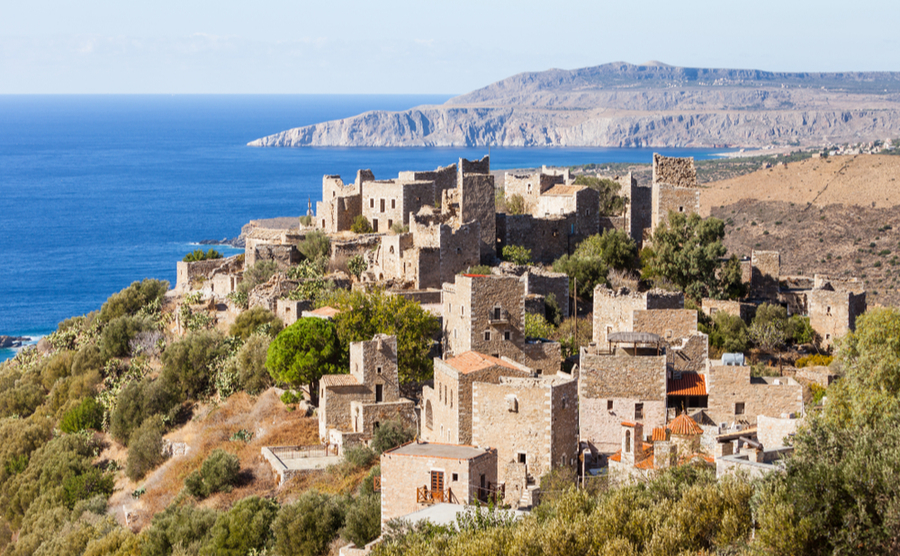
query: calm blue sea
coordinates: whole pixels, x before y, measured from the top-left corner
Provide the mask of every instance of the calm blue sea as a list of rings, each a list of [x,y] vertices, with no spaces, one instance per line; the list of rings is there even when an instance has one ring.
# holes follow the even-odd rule
[[[305,214],[308,196],[315,202],[321,196],[321,176],[336,173],[351,181],[359,168],[371,168],[379,179],[394,177],[400,170],[428,170],[455,162],[458,157],[477,158],[487,153],[484,148],[336,148],[260,149],[245,146],[250,140],[290,128],[353,115],[372,109],[401,110],[421,104],[444,102],[450,95],[130,96],[0,96],[0,335],[39,336],[52,331],[60,320],[97,309],[109,295],[146,276],[175,281],[175,263],[202,240],[238,236],[241,226],[251,219]],[[627,161],[651,162],[653,149],[492,148],[491,152],[494,169]],[[663,154],[709,158],[715,151],[662,149]],[[12,350],[0,350],[0,361],[13,355]]]

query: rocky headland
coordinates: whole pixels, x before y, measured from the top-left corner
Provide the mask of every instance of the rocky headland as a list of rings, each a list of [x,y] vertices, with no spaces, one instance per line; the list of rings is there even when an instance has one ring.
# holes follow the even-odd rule
[[[523,73],[447,101],[444,105],[421,106],[400,112],[372,111],[349,118],[292,129],[250,142],[250,146],[273,147],[334,146],[496,146],[699,147],[792,145],[804,146],[865,141],[900,136],[900,72],[781,73],[750,70],[682,68],[656,63],[641,65],[614,63],[590,68]]]

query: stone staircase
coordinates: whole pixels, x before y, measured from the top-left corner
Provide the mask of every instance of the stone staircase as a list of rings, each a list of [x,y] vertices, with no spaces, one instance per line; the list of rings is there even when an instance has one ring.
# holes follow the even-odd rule
[[[526,476],[526,485],[521,497],[518,505],[519,509],[530,509],[533,507],[536,494],[539,495],[539,486],[535,484],[535,480],[529,472]]]

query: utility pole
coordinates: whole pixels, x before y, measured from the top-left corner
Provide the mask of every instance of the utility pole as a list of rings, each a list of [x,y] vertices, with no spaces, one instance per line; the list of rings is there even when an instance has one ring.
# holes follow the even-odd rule
[[[577,317],[578,319],[577,310],[577,277],[573,277],[574,287],[574,297],[573,295],[574,303],[574,333],[573,344],[580,356],[580,347],[578,341],[578,324]]]

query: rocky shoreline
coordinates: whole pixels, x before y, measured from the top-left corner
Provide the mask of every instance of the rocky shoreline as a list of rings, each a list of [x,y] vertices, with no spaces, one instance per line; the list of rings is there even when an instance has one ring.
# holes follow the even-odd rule
[[[24,343],[33,340],[29,337],[21,337],[0,335],[0,349],[23,347]]]

